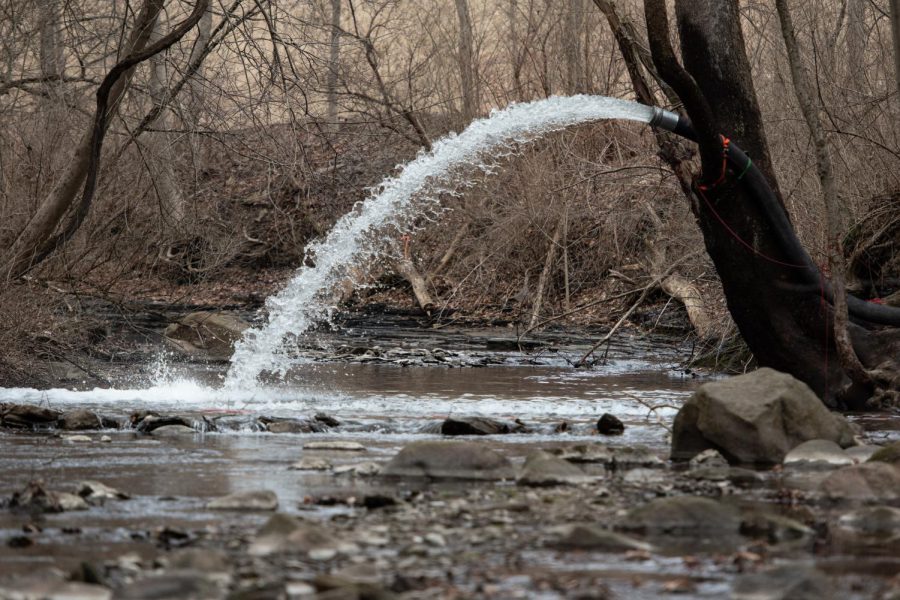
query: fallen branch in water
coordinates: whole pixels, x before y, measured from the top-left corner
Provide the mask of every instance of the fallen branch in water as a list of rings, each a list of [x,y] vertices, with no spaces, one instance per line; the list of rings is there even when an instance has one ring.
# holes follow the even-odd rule
[[[686,261],[696,256],[698,252],[693,252],[682,257],[671,264],[662,272],[654,276],[652,280],[643,288],[639,297],[619,320],[615,324],[607,334],[592,346],[581,358],[574,366],[577,368],[584,366],[588,358],[602,345],[610,341],[612,337],[621,326],[630,316],[643,302],[647,295],[681,263]]]

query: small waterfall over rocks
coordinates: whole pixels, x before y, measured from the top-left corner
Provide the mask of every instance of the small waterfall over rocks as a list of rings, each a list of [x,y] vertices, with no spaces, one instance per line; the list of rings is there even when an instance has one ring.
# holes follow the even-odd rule
[[[282,377],[291,364],[291,356],[284,351],[287,341],[331,317],[336,307],[332,298],[334,287],[389,250],[399,231],[405,231],[416,216],[429,214],[438,207],[437,198],[444,193],[457,194],[460,179],[475,172],[490,170],[499,157],[512,153],[516,146],[572,125],[606,119],[632,120],[648,123],[652,116],[652,108],[637,103],[599,96],[578,95],[569,97],[552,97],[544,100],[512,105],[473,122],[461,133],[448,135],[435,142],[431,151],[422,151],[395,176],[388,177],[374,188],[369,198],[339,220],[324,238],[309,245],[305,251],[315,266],[302,266],[280,292],[266,299],[268,322],[260,328],[248,330],[237,344],[225,383],[226,389],[256,388],[258,378],[264,371]]]

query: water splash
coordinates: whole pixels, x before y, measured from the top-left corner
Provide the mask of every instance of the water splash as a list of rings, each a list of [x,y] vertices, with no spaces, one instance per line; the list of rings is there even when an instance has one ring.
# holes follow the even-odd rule
[[[331,316],[336,307],[331,293],[335,285],[349,278],[353,281],[357,269],[378,257],[385,247],[386,229],[392,226],[402,228],[414,215],[426,213],[435,206],[437,196],[443,192],[454,193],[453,180],[460,175],[489,170],[498,156],[510,153],[513,147],[575,124],[605,119],[621,119],[649,123],[653,110],[644,105],[607,97],[579,95],[570,97],[555,97],[533,102],[513,105],[474,122],[458,135],[451,134],[437,141],[430,152],[422,152],[396,176],[387,178],[374,189],[369,199],[341,218],[325,238],[307,246],[307,256],[313,257],[315,265],[301,267],[282,291],[267,299],[268,322],[262,328],[249,330],[237,345],[225,384],[227,389],[250,389],[257,387],[257,379],[264,371],[283,376],[291,364],[290,355],[284,351],[286,338],[300,334]]]

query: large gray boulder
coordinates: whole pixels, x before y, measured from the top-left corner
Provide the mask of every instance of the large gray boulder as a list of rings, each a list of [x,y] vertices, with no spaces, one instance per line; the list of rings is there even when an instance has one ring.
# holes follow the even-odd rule
[[[233,353],[234,343],[240,339],[250,324],[235,316],[219,313],[201,311],[188,314],[177,322],[169,325],[164,332],[164,338],[169,346],[191,358],[215,361],[227,361]]]
[[[688,460],[699,453],[710,448],[718,450],[732,463],[776,464],[781,462],[789,451],[803,442],[814,439],[829,440],[844,448],[854,444],[854,429],[844,417],[830,412],[806,384],[789,375],[767,368],[763,368],[747,374],[702,385],[680,410],[675,419],[672,440],[672,460]]]
[[[514,479],[515,475],[512,465],[508,459],[485,445],[469,442],[433,441],[412,442],[404,448],[381,470],[381,475],[389,477],[407,477],[449,479],[492,480]]]

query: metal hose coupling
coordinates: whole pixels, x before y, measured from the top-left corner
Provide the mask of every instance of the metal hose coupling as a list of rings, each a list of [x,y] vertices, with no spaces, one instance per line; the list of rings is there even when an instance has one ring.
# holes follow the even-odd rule
[[[657,107],[652,107],[652,116],[649,122],[650,127],[659,128],[672,132],[675,132],[678,127],[680,116],[670,111]]]

